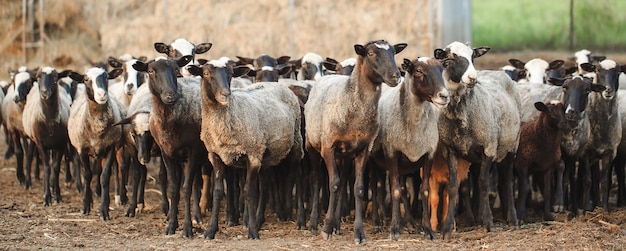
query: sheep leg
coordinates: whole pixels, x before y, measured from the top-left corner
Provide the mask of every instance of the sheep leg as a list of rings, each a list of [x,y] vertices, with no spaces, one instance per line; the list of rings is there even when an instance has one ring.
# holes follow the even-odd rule
[[[527,204],[526,202],[528,198],[528,193],[530,189],[529,187],[528,172],[528,167],[517,166],[516,168],[518,180],[518,195],[516,203],[517,212],[517,216],[521,224],[526,214],[526,208]]]
[[[581,208],[583,212],[588,210],[592,212],[592,208],[589,207],[590,197],[590,192],[592,185],[592,179],[591,172],[588,160],[585,158],[581,158],[581,160],[579,163],[579,177],[577,177],[581,180],[582,186],[582,200],[580,210]]]
[[[370,169],[370,186],[372,189],[372,217],[374,224],[374,229],[373,233],[378,233],[382,232],[383,221],[385,218],[384,214],[384,210],[380,210],[380,207],[384,207],[384,200],[383,196],[384,190],[383,186],[384,182],[380,180],[385,178],[384,170],[380,167],[373,163]]]
[[[68,150],[67,148],[66,152],[69,156],[72,167],[73,172],[73,176],[76,177],[75,182],[76,188],[79,193],[83,193],[83,187],[81,175],[81,167],[80,158],[77,153],[75,149],[70,145],[68,145]]]
[[[166,235],[173,235],[178,227],[178,206],[180,199],[180,187],[182,175],[182,169],[175,159],[170,156],[166,154],[163,154],[163,159],[167,170],[168,186],[167,191],[169,195],[170,205],[168,212],[168,219],[169,223],[166,229]]]
[[[265,221],[265,214],[266,208],[268,203],[271,203],[270,197],[275,191],[275,182],[271,181],[271,175],[273,175],[272,170],[259,170],[259,177],[257,182],[259,187],[262,188],[259,193],[258,204],[254,207],[248,209],[254,209],[253,211],[249,211],[251,215],[252,213],[256,214],[256,219],[260,227]],[[250,219],[250,216],[247,217]]]
[[[93,176],[90,163],[89,155],[85,152],[79,152],[78,154],[83,171],[84,187],[83,199],[83,203],[82,214],[89,214],[91,209],[92,199],[91,181]]]
[[[465,215],[470,226],[474,226],[475,224],[475,219],[473,211],[472,204],[470,196],[470,180],[469,178],[466,180],[461,182],[459,188],[460,188],[459,192],[461,199],[462,202],[463,200],[464,211],[465,209]]]
[[[109,215],[109,209],[110,199],[109,190],[110,180],[112,168],[114,166],[115,156],[115,149],[109,149],[107,158],[106,157],[102,172],[100,176],[101,186],[101,197],[100,216],[101,220],[106,221],[111,219]]]
[[[426,200],[429,202],[427,208],[423,209],[423,213],[429,213],[430,220],[429,220],[432,231],[436,230],[438,229],[439,219],[438,215],[439,209],[440,198],[439,194],[440,188],[439,182],[438,182],[433,179],[429,179],[429,180],[424,182],[424,183],[429,182],[429,189],[427,194],[422,193],[422,200]],[[434,234],[430,235],[425,233],[427,238],[432,238],[435,236]],[[422,190],[424,185],[423,182],[419,190]],[[442,212],[442,217],[445,217],[445,212]],[[442,218],[441,222],[445,222],[445,218]],[[423,215],[423,221],[427,220]],[[424,229],[426,224],[423,223]]]
[[[96,157],[94,161],[93,168],[93,170],[97,177],[99,177],[101,176],[102,172],[102,160],[100,157]],[[101,197],[102,193],[101,186],[101,179],[99,178],[95,180],[97,181],[96,182],[95,190],[96,196],[97,196]]]
[[[479,213],[481,217],[482,224],[489,233],[493,225],[493,218],[491,210],[489,201],[490,191],[490,170],[493,164],[493,162],[491,158],[487,156],[483,155],[483,157],[480,170],[479,183],[480,200],[479,207]],[[450,173],[450,177],[456,176],[457,174],[455,171],[454,175],[451,171]],[[450,201],[456,201],[456,196],[454,200]]]
[[[322,179],[321,171],[321,155],[314,149],[310,147],[307,147],[307,152],[309,153],[309,157],[311,166],[311,198],[310,206],[311,210],[309,231],[314,235],[318,235],[319,216],[319,212],[320,204],[319,206],[320,196],[320,179]]]
[[[24,153],[22,143],[18,134],[16,133],[11,133],[13,144],[14,152],[14,156],[15,154],[17,164],[16,169],[16,173],[19,183],[26,188],[30,186],[31,185],[26,183],[26,178],[24,172]]]
[[[224,192],[223,183],[225,172],[225,166],[217,154],[213,153],[209,153],[208,157],[213,167],[213,175],[214,179],[213,194],[212,213],[210,219],[208,227],[204,235],[204,238],[209,239],[214,239],[216,233],[218,229],[218,219],[221,202],[222,197],[224,196]],[[230,189],[228,192],[231,193]]]
[[[348,162],[351,164],[347,164],[344,160],[340,165],[339,169],[340,171],[339,177],[344,177],[339,180],[339,186],[338,193],[336,198],[337,202],[335,209],[333,218],[337,220],[337,224],[341,224],[343,221],[342,212],[343,214],[343,208],[348,200],[347,198],[348,182],[348,177],[351,176],[351,171],[352,162]],[[338,227],[334,229],[334,234],[341,235],[341,229],[342,228]]]
[[[435,186],[435,190],[430,188],[431,182],[431,178],[432,166],[433,162],[431,158],[427,157],[423,166],[422,175],[423,182],[421,184],[419,189],[422,196],[422,218],[423,216],[422,222],[424,230],[425,238],[431,240],[435,239],[435,234],[431,222],[433,219],[437,220],[437,216],[438,208],[433,208],[429,207],[430,196],[434,196],[438,204],[439,198],[437,194],[439,193],[439,187]],[[395,190],[394,193],[394,198],[395,196]]]
[[[329,188],[329,199],[328,206],[325,217],[324,222],[322,233],[322,237],[327,240],[330,240],[332,234],[339,226],[338,219],[334,219],[334,214],[337,202],[337,196],[339,191],[340,179],[338,170],[336,165],[334,153],[334,149],[332,148],[323,147],[322,150],[321,155],[324,160],[328,172]]]
[[[128,198],[127,194],[126,185],[128,182],[128,176],[129,170],[128,166],[130,162],[131,154],[127,154],[125,148],[121,148],[116,151],[117,166],[116,171],[116,189],[115,204],[118,206],[126,205],[128,202]]]
[[[555,187],[554,202],[553,211],[559,213],[564,212],[564,198],[563,185],[564,165],[563,161],[559,160],[556,165],[555,168]]]
[[[203,167],[201,176],[202,182],[201,194],[202,194],[199,204],[200,210],[203,215],[207,210],[208,210],[210,197],[209,192],[210,194],[211,178],[209,174],[208,175],[208,170],[204,170],[207,169]]]
[[[32,186],[31,177],[32,163],[36,147],[35,143],[23,137],[22,141],[25,151],[25,162],[24,167],[26,172],[25,177],[25,183],[24,185],[26,189],[30,188]],[[34,176],[36,180],[40,180],[39,167],[38,163],[35,166]]]
[[[513,176],[513,168],[514,170],[513,161],[514,163],[516,153],[508,153],[506,157],[499,164],[501,171],[501,175],[503,175],[500,186],[504,187],[503,191],[505,199],[504,204],[507,214],[507,218],[509,225],[514,226],[518,226],[518,222],[517,213],[515,207],[514,195],[513,186],[514,181]],[[491,210],[489,207],[489,213]],[[550,182],[547,183],[550,184]]]
[[[133,178],[132,189],[132,193],[130,203],[125,215],[127,217],[135,217],[136,210],[137,206],[139,186],[141,181],[141,171],[140,169],[142,165],[139,165],[138,161],[133,160],[130,166],[130,175],[131,173]]]
[[[305,202],[304,202],[306,195],[305,186],[306,180],[305,176],[306,162],[306,152],[305,154],[305,159],[301,160],[298,166],[295,170],[295,174],[296,184],[295,182],[296,190],[296,197],[297,201],[296,216],[297,229],[302,230],[306,229],[306,215]]]
[[[37,148],[44,161],[43,160],[44,168],[44,206],[50,206],[52,201],[50,187],[50,177],[51,172],[49,162],[49,151],[45,150],[42,146],[38,146]]]
[[[197,176],[197,171],[199,170],[198,165],[201,161],[198,161],[198,154],[192,151],[190,154],[189,160],[185,169],[183,173],[183,191],[184,197],[185,211],[183,227],[183,237],[192,237],[193,233],[191,215],[191,199],[194,181]],[[197,199],[194,204],[196,208],[198,205]],[[199,214],[199,207],[197,211]]]
[[[10,157],[14,155],[15,151],[13,150],[15,149],[14,147],[13,140],[10,133],[8,131],[5,125],[3,128],[5,136],[5,140],[7,147],[4,157],[5,159],[9,159]]]
[[[196,168],[193,180],[192,194],[193,198],[192,211],[193,215],[192,224],[202,224],[202,212],[200,208],[200,203],[199,205],[202,195],[202,190],[203,182],[201,173],[201,169],[202,169],[204,165],[202,165],[198,168]],[[205,158],[200,158],[203,159],[207,159]]]
[[[617,155],[614,161],[614,168],[617,178],[618,185],[618,189],[617,206],[620,207],[624,206],[626,202],[625,198],[626,196],[626,168],[625,170],[626,164],[626,158]]]
[[[457,173],[458,163],[457,156],[447,149],[444,154],[445,157],[447,155],[449,171],[448,195],[450,203],[448,208],[448,212],[443,223],[441,230],[444,239],[451,238],[452,231],[453,231],[455,227],[455,222],[454,213],[456,210],[456,205],[455,201],[458,201],[458,177]],[[424,179],[422,183],[423,184],[427,183],[428,181]],[[427,210],[427,207],[423,209],[423,210]],[[427,198],[423,198],[424,201]]]
[[[65,186],[66,188],[70,188],[72,183],[73,183],[73,179],[71,169],[70,163],[71,161],[71,157],[69,154],[69,153],[66,148],[63,155],[64,164],[65,178]]]
[[[562,158],[564,167],[563,174],[564,204],[568,210],[576,214],[577,210],[577,202],[576,198],[577,190],[577,183],[575,179],[576,172],[576,168],[575,159],[570,156],[563,155]]]
[[[248,221],[248,239],[260,239],[258,231],[259,231],[260,225],[257,219],[257,214],[253,213],[256,212],[259,205],[258,199],[259,191],[259,172],[261,168],[260,164],[255,164],[249,163],[247,169],[245,190],[247,207],[249,208]]]
[[[169,208],[168,191],[167,186],[168,188],[168,182],[167,169],[164,161],[162,157],[160,161],[159,173],[159,177],[161,192],[162,197],[161,204],[161,209],[163,214],[167,216],[169,213]]]
[[[613,164],[614,158],[608,150],[602,156],[599,166],[600,167],[599,174],[600,181],[599,184],[600,185],[599,190],[601,194],[601,205],[605,211],[609,212],[609,196],[611,188],[612,178],[612,174]]]
[[[544,197],[544,217],[543,217],[545,221],[554,221],[554,218],[551,213],[550,207],[551,203],[552,187],[551,183],[554,173],[554,169],[550,168],[546,172],[545,170],[543,179],[544,181]]]
[[[398,240],[400,237],[400,197],[401,195],[400,180],[398,172],[398,158],[395,154],[390,158],[386,159],[387,164],[387,168],[389,172],[388,176],[392,197],[392,202],[391,206],[392,210],[390,228],[390,239],[394,240]]]
[[[137,168],[139,168],[140,173],[140,177],[138,189],[137,194],[138,192],[137,204],[142,206],[139,206],[139,212],[143,212],[144,207],[145,203],[144,197],[145,193],[145,186],[147,178],[147,167],[138,163],[137,159],[135,164]]]
[[[365,232],[363,226],[363,199],[366,191],[364,189],[364,173],[367,161],[369,157],[369,152],[366,150],[357,155],[354,160],[355,176],[354,188],[355,206],[355,218],[354,223],[355,241],[357,244],[365,242],[366,240]]]
[[[225,172],[226,178],[227,192],[228,190],[227,197],[227,226],[235,226],[239,224],[239,217],[240,213],[237,201],[239,196],[239,187],[237,183],[236,174],[236,169],[232,168],[228,168]]]

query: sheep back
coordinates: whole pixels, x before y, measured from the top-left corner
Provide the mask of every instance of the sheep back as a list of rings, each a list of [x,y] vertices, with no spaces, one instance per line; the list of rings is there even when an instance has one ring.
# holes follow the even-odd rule
[[[68,121],[68,132],[71,144],[80,153],[85,150],[89,151],[90,155],[96,156],[104,153],[106,149],[112,146],[121,146],[123,143],[122,136],[124,132],[123,126],[111,126],[126,116],[126,111],[118,101],[114,97],[110,96],[105,108],[99,107],[95,109],[91,107],[99,105],[87,99],[87,95],[82,95],[70,106],[70,113]]]
[[[54,115],[49,114],[45,114],[45,112],[42,108],[43,105],[40,96],[38,85],[34,85],[28,94],[26,104],[25,103],[22,119],[25,134],[37,142],[35,130],[35,124],[43,124],[47,128],[51,129],[51,127],[61,126],[67,129],[71,100],[64,88],[57,88],[58,102],[58,113]]]
[[[300,121],[301,117],[298,99],[285,85],[268,82],[261,82],[242,89],[233,89],[229,103],[224,106],[203,104],[202,127],[201,138],[209,152],[216,153],[226,165],[236,165],[241,157],[246,156],[252,165],[273,166],[278,165],[290,152],[299,159],[303,157],[302,142],[302,137],[300,133]]]

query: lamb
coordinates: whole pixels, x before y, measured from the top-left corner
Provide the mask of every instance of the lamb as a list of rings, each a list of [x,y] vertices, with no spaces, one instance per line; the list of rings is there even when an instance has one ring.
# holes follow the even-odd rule
[[[512,175],[513,171],[513,161],[519,144],[520,112],[520,98],[514,81],[501,71],[483,71],[477,72],[473,65],[473,59],[481,56],[489,51],[489,47],[472,48],[460,42],[453,42],[444,49],[436,49],[434,53],[436,58],[440,60],[444,66],[443,76],[452,100],[448,106],[444,109],[439,121],[439,129],[440,141],[444,148],[450,170],[449,201],[458,201],[458,183],[457,179],[458,163],[457,158],[462,158],[474,163],[481,163],[479,183],[480,200],[479,205],[479,218],[486,229],[490,231],[493,226],[492,215],[489,203],[489,194],[490,188],[489,175],[492,164],[496,164],[500,175],[504,175],[501,183],[504,187],[503,203],[510,225],[517,225],[517,218],[513,201]],[[451,203],[442,230],[444,238],[452,232],[454,225],[455,204]]]
[[[192,66],[188,69],[193,75],[202,76],[201,82],[202,92],[202,125],[201,138],[209,154],[209,159],[214,168],[214,175],[216,184],[222,184],[226,167],[247,168],[245,191],[247,195],[248,225],[248,239],[258,239],[260,225],[257,220],[259,170],[278,165],[286,159],[296,168],[303,155],[302,142],[302,137],[300,133],[300,109],[297,97],[286,86],[270,82],[265,83],[261,82],[244,89],[231,89],[229,85],[232,76],[239,76],[244,74],[249,70],[245,67],[238,67],[234,69],[220,61],[210,61],[201,68]],[[218,185],[214,187],[213,213],[211,217],[211,222],[205,233],[205,238],[213,239],[217,230],[217,222],[221,198],[223,194],[223,187]],[[268,113],[267,109],[273,111]]]
[[[5,127],[12,143],[12,147],[17,163],[16,172],[19,183],[26,188],[30,188],[31,182],[30,168],[26,168],[26,174],[24,174],[24,152],[28,147],[28,140],[25,139],[26,136],[24,130],[22,119],[23,110],[24,108],[27,95],[32,87],[35,80],[33,76],[30,72],[24,70],[14,74],[12,87],[8,91],[2,102],[2,115]]]
[[[167,170],[168,184],[168,193],[171,200],[168,213],[169,224],[166,229],[166,235],[173,235],[178,227],[178,206],[180,198],[180,189],[184,171],[184,180],[183,184],[185,208],[185,216],[183,228],[183,236],[192,237],[191,205],[190,201],[193,183],[201,166],[207,161],[207,153],[204,145],[200,139],[201,123],[201,102],[200,87],[196,78],[176,78],[179,68],[185,66],[192,60],[192,56],[188,55],[177,60],[163,59],[147,63],[138,61],[132,67],[141,72],[147,72],[149,77],[149,85],[152,101],[152,109],[150,113],[150,131],[161,152]],[[199,209],[196,202],[194,206],[195,218],[197,222],[201,220]],[[186,158],[187,166],[180,165]],[[195,189],[194,197],[199,198],[196,194],[199,189]]]
[[[189,77],[192,75],[187,71],[187,66],[195,64],[195,54],[201,54],[206,53],[212,47],[212,43],[201,43],[196,45],[183,38],[178,38],[173,42],[169,45],[161,42],[154,43],[154,47],[156,51],[165,54],[168,58],[173,59],[178,59],[184,56],[191,56],[191,60],[184,66],[179,68],[179,72],[180,76],[185,77]]]
[[[561,148],[562,136],[568,129],[567,123],[565,119],[565,107],[558,101],[554,101],[547,104],[538,101],[534,105],[537,110],[541,112],[539,116],[535,121],[522,123],[520,130],[520,139],[519,146],[515,160],[515,169],[518,179],[518,197],[516,203],[517,214],[519,222],[523,221],[526,213],[526,202],[529,189],[529,183],[528,179],[529,171],[533,172],[537,171],[543,173],[544,220],[549,221],[555,220],[550,211],[552,182],[555,170],[559,170],[560,174],[564,168],[564,164],[561,158]],[[556,191],[557,197],[562,197],[562,176],[556,175],[557,179],[556,184]]]
[[[116,150],[124,144],[122,136],[124,132],[124,128],[111,125],[125,117],[125,109],[116,99],[108,94],[108,79],[114,79],[122,73],[122,69],[115,69],[108,73],[103,69],[96,66],[87,70],[84,75],[75,72],[69,73],[72,79],[85,84],[85,93],[71,105],[68,122],[68,132],[71,144],[76,150],[83,168],[83,177],[85,184],[82,213],[87,214],[91,211],[92,196],[91,187],[92,171],[89,157],[106,158],[100,178],[101,182],[101,193],[100,218],[105,221],[110,220],[109,211],[109,181],[111,173],[111,167],[114,163]]]
[[[319,169],[322,157],[328,170],[330,195],[327,212],[335,212],[337,205],[338,186],[342,178],[338,176],[340,170],[336,164],[336,160],[343,160],[347,163],[354,162],[356,180],[354,185],[355,205],[355,220],[354,224],[355,240],[358,244],[365,241],[365,233],[363,229],[362,208],[362,199],[365,194],[363,176],[365,165],[379,130],[378,111],[378,103],[381,93],[381,86],[383,82],[395,87],[400,81],[400,73],[394,59],[394,55],[405,49],[407,44],[403,43],[391,45],[385,40],[369,41],[366,45],[355,44],[354,48],[357,55],[357,64],[351,76],[335,75],[325,76],[316,82],[311,91],[304,110],[306,121],[306,148],[310,155],[312,169]],[[322,233],[322,238],[329,239],[334,231],[340,231],[340,222],[333,213],[327,213]],[[311,216],[311,231],[317,231],[318,218],[314,201]]]
[[[30,91],[27,98],[22,119],[25,134],[32,140],[36,147],[44,165],[44,206],[51,206],[52,198],[50,189],[52,188],[55,194],[55,200],[58,204],[61,200],[59,182],[59,175],[62,156],[68,154],[69,137],[67,127],[71,101],[68,93],[57,84],[58,80],[68,75],[71,71],[66,71],[59,73],[52,67],[43,67],[38,72],[36,76],[37,83]],[[52,159],[50,159],[50,151],[52,155]]]
[[[404,81],[396,87],[390,88],[383,92],[380,98],[378,106],[378,113],[380,124],[378,136],[375,141],[372,152],[372,156],[380,167],[388,170],[392,197],[391,239],[400,239],[400,196],[401,192],[400,175],[419,171],[420,166],[424,167],[424,173],[430,174],[430,167],[439,139],[437,124],[441,110],[449,103],[449,97],[441,74],[443,67],[436,59],[422,57],[415,60],[404,59],[402,67],[406,72]],[[427,210],[423,210],[424,214],[423,223],[426,234],[433,235]],[[428,196],[428,185],[421,185],[422,194]],[[424,198],[423,203],[426,208],[428,200]],[[428,175],[423,178],[428,181]],[[409,161],[400,161],[407,158]]]

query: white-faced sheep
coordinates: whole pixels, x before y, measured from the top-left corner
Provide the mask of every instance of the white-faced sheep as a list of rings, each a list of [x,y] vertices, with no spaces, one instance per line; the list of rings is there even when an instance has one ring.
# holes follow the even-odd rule
[[[449,96],[442,77],[443,66],[437,60],[428,58],[419,58],[415,60],[404,59],[402,67],[406,72],[403,82],[395,87],[386,89],[381,96],[378,107],[378,113],[380,124],[380,130],[376,139],[372,153],[372,157],[377,160],[379,166],[388,170],[389,181],[392,197],[392,211],[390,235],[392,239],[400,239],[400,196],[401,192],[400,175],[408,173],[418,172],[421,166],[425,167],[423,173],[430,174],[430,167],[439,140],[438,123],[441,108],[445,107],[449,102]],[[434,235],[430,225],[428,210],[424,210],[423,221],[424,229],[427,235]],[[423,196],[428,194],[426,183],[421,186]],[[428,200],[423,198],[423,206],[427,205]],[[427,174],[423,180],[428,180]]]
[[[7,92],[2,104],[2,115],[5,127],[12,143],[12,146],[17,162],[16,172],[19,183],[28,189],[31,185],[30,168],[26,168],[26,174],[24,174],[24,153],[29,143],[26,137],[24,130],[22,118],[24,106],[29,92],[32,87],[35,80],[34,75],[27,71],[20,71],[14,75],[12,87]]]
[[[517,59],[510,59],[509,61],[511,65],[524,72],[524,76],[523,81],[518,79],[518,82],[543,83],[547,83],[548,78],[546,78],[548,71],[557,69],[562,67],[565,61],[561,60],[555,60],[549,63],[542,59],[538,58],[534,58],[526,62],[521,61]]]
[[[85,94],[71,105],[68,123],[68,132],[71,144],[77,151],[83,170],[83,175],[85,186],[82,212],[86,214],[90,213],[92,200],[91,186],[92,174],[90,156],[97,158],[106,158],[100,178],[102,197],[100,208],[100,218],[105,221],[110,219],[108,209],[110,200],[109,195],[109,181],[116,150],[123,145],[123,127],[111,126],[126,116],[124,107],[113,97],[108,94],[108,80],[117,77],[123,70],[115,69],[108,73],[103,68],[95,67],[87,70],[85,74],[81,74],[73,72],[69,75],[75,80],[85,84]]]
[[[368,158],[379,130],[378,103],[381,93],[381,86],[384,82],[391,86],[399,84],[401,76],[394,59],[396,54],[402,51],[408,45],[404,43],[392,45],[383,40],[371,41],[364,45],[356,44],[354,48],[357,55],[357,64],[351,76],[335,75],[323,77],[316,82],[305,105],[306,131],[306,148],[310,154],[312,169],[320,168],[322,157],[326,165],[328,172],[330,195],[327,212],[336,212],[338,189],[341,180],[348,177],[339,177],[340,169],[337,165],[336,160],[343,160],[347,163],[354,162],[355,172],[356,177],[354,186],[355,204],[355,219],[354,224],[355,242],[360,243],[365,241],[365,233],[363,228],[362,201],[365,195],[363,175]],[[326,213],[322,234],[325,239],[329,239],[333,233],[340,230],[340,221],[333,213]],[[310,229],[317,232],[318,216],[312,212]],[[318,210],[314,206],[312,211]]]
[[[169,223],[166,230],[166,235],[173,235],[178,227],[178,206],[180,199],[180,190],[184,175],[183,187],[184,191],[185,213],[183,228],[183,236],[192,237],[191,200],[192,186],[200,168],[207,161],[206,148],[200,139],[201,123],[201,95],[199,81],[195,78],[176,78],[177,72],[191,60],[193,56],[184,56],[178,60],[164,59],[147,63],[139,61],[132,66],[137,70],[148,73],[152,104],[152,110],[150,114],[150,131],[156,143],[161,150],[161,154],[167,170],[168,184],[168,193],[171,201],[168,213]],[[194,203],[195,220],[200,221],[200,213],[196,203]],[[183,166],[185,159],[188,163]]]
[[[187,66],[195,64],[195,55],[205,53],[211,49],[212,43],[201,43],[196,45],[183,38],[178,38],[173,42],[169,45],[161,42],[154,43],[154,47],[156,51],[165,54],[168,58],[173,59],[178,59],[184,56],[191,56],[191,60],[185,65],[180,67],[179,72],[181,77],[189,77],[192,75],[187,71]]]
[[[243,89],[235,89],[231,91],[230,84],[231,77],[245,74],[249,69],[245,67],[238,67],[234,69],[220,61],[210,61],[201,68],[192,66],[188,69],[193,75],[201,76],[202,98],[202,129],[201,138],[204,143],[209,154],[209,159],[213,165],[216,184],[222,184],[226,168],[247,168],[245,191],[247,195],[248,225],[248,239],[259,239],[258,232],[260,225],[257,219],[259,170],[278,165],[287,158],[290,164],[298,164],[303,155],[302,138],[300,131],[300,109],[297,97],[286,86],[275,83],[258,83]],[[213,239],[217,229],[217,224],[220,201],[223,194],[222,186],[215,186],[214,191],[213,212],[210,224],[205,234],[205,238]],[[268,108],[273,112],[266,112]]]
[[[356,63],[356,59],[354,58],[350,58],[346,59],[341,62],[339,62],[333,58],[329,58],[327,57],[323,63],[324,67],[328,70],[334,72],[335,74],[346,75],[350,76],[352,72]]]
[[[516,88],[516,83],[501,71],[483,71],[477,72],[473,65],[473,59],[484,55],[490,48],[486,47],[472,48],[460,42],[453,42],[444,49],[436,49],[434,53],[436,58],[440,60],[444,66],[443,78],[450,93],[451,103],[444,109],[439,121],[440,141],[444,147],[450,170],[449,201],[458,201],[457,160],[458,156],[473,163],[480,163],[479,191],[479,219],[489,232],[493,225],[492,215],[489,203],[489,193],[490,189],[489,176],[490,170],[493,164],[497,165],[500,175],[504,175],[500,185],[504,186],[503,204],[510,224],[517,225],[517,218],[513,201],[512,175],[513,171],[513,162],[519,141],[520,115],[520,98]],[[451,203],[442,230],[444,237],[452,232],[454,225],[455,204]]]
[[[59,176],[62,156],[67,153],[69,141],[68,132],[67,128],[71,101],[68,93],[58,85],[57,81],[62,78],[68,75],[71,71],[65,71],[59,74],[53,67],[43,67],[38,72],[36,76],[36,83],[31,90],[28,96],[24,109],[24,114],[22,118],[25,133],[34,143],[42,160],[44,167],[44,206],[48,206],[52,203],[52,198],[50,189],[52,188],[55,194],[55,200],[57,203],[61,201],[61,196],[59,184]]]

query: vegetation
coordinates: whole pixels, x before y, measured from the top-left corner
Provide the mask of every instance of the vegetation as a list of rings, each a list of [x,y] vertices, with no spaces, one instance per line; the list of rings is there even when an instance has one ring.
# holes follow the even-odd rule
[[[500,51],[539,50],[569,50],[570,8],[570,0],[517,0],[511,1],[489,0],[473,0],[472,30],[473,44],[478,45],[489,45],[493,48]],[[616,51],[626,49],[626,34],[625,30],[626,16],[622,13],[626,6],[626,1],[620,0],[607,0],[603,1],[587,0],[573,0],[574,4],[574,24],[573,50],[584,48],[592,50]]]

